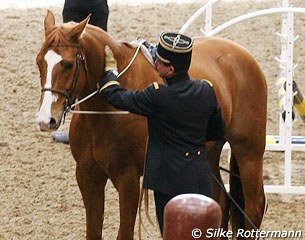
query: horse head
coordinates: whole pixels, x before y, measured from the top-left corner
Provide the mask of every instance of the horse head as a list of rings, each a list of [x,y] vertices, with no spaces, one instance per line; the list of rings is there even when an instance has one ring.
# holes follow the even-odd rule
[[[123,71],[131,60],[135,52],[135,47],[127,43],[116,42],[111,36],[101,29],[88,24],[90,16],[79,23],[65,23],[58,26],[55,23],[55,18],[52,12],[48,11],[44,21],[45,40],[36,58],[40,74],[41,84],[41,91],[40,108],[36,116],[36,121],[41,131],[52,131],[58,129],[66,109],[70,107],[74,97],[81,99],[96,90],[96,83],[104,75],[105,57],[105,48],[110,49],[115,60],[119,71]],[[133,89],[144,89],[150,82],[155,81],[162,82],[155,70],[143,55],[139,55],[130,68],[119,80],[123,86]],[[86,105],[83,109],[105,110],[110,108],[101,98],[96,97],[95,99]]]
[[[70,24],[62,24],[60,27],[55,25],[55,19],[52,12],[48,11],[44,21],[45,35],[45,40],[36,58],[36,61],[40,72],[41,90],[40,106],[39,111],[36,115],[36,121],[41,131],[49,131],[56,130],[60,125],[65,109],[71,105],[73,99],[76,95],[84,86],[84,82],[78,80],[86,77],[86,65],[80,42],[81,36],[89,20],[90,16],[89,16],[79,24],[68,23]]]

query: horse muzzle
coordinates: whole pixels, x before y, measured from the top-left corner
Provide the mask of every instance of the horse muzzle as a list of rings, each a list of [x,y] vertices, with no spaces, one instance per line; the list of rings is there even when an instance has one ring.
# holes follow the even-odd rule
[[[36,124],[37,124],[40,131],[49,132],[57,130],[59,128],[61,121],[61,116],[57,118],[55,117],[46,117],[48,118],[43,117],[39,112],[36,115]]]

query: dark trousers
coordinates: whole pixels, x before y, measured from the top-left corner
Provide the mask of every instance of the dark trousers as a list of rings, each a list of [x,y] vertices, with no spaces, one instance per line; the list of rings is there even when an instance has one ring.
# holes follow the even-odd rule
[[[80,22],[86,18],[90,13],[92,14],[89,21],[90,24],[97,26],[101,28],[106,31],[107,31],[107,26],[109,11],[107,0],[66,0],[64,6],[62,14],[63,14],[63,22],[70,22],[68,21]]]
[[[154,196],[156,211],[156,213],[158,221],[161,234],[162,235],[163,235],[163,231],[164,217],[164,210],[165,206],[174,196],[167,195],[159,192],[158,191],[154,191]]]

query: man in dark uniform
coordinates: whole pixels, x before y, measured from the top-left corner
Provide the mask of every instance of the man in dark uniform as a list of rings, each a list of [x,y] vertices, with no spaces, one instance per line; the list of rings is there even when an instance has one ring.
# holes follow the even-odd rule
[[[156,68],[160,76],[165,79],[166,85],[153,84],[143,91],[130,91],[121,87],[113,72],[108,72],[99,83],[100,92],[113,107],[146,116],[148,121],[149,138],[143,184],[144,188],[153,190],[155,199],[156,211],[161,233],[163,232],[163,218],[164,208],[167,202],[176,195],[187,193],[195,193],[209,196],[211,192],[211,175],[206,155],[205,142],[223,139],[225,129],[223,120],[213,87],[208,81],[201,81],[191,80],[188,74],[192,52],[193,42],[190,37],[176,33],[163,33],[160,37],[160,41],[157,48]]]
[[[107,31],[107,26],[109,11],[107,0],[65,0],[63,11],[63,22],[70,22],[68,21],[80,22],[86,18],[89,14],[92,14],[89,21],[90,24],[97,26],[101,28],[106,31]]]

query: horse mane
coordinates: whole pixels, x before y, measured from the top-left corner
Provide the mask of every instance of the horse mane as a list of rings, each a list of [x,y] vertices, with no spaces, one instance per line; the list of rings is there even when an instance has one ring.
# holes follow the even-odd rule
[[[72,21],[70,22],[60,24],[62,25],[55,26],[51,29],[45,37],[45,40],[43,46],[45,48],[51,45],[51,44],[55,46],[72,44],[76,44],[79,42],[81,45],[86,42],[86,37],[92,35],[98,34],[102,35],[97,38],[100,39],[104,39],[102,40],[104,41],[99,44],[105,43],[104,44],[110,47],[115,57],[119,52],[119,43],[115,40],[106,32],[102,29],[93,25],[89,24],[88,23],[86,27],[84,30],[79,39],[75,40],[71,39],[71,35],[70,33],[72,30],[78,23]]]
[[[113,56],[109,59],[114,62],[120,72],[130,63],[131,58],[139,45],[139,42],[130,42],[132,43],[117,41],[111,35],[100,28],[90,24],[86,24],[86,26],[80,34],[78,38],[73,37],[75,34],[75,29],[78,25],[78,23],[73,22],[69,22],[58,25],[55,25],[50,28],[45,36],[45,40],[43,44],[44,49],[59,47],[63,45],[80,45],[82,53],[86,60],[87,72],[87,77],[93,87],[97,80],[103,75],[103,65],[108,60],[107,56]],[[134,88],[144,88],[150,83],[149,79],[140,77],[139,72],[143,70],[143,65],[141,64],[138,72],[132,71],[124,75],[124,77],[120,79],[122,84]],[[151,65],[155,72],[153,60],[147,48],[143,46],[140,46],[142,56],[144,61],[147,61],[147,64]],[[132,78],[135,81],[128,81]],[[160,81],[155,78],[155,81]]]
[[[102,29],[93,25],[89,24],[87,24],[87,25],[83,34],[84,34],[84,39],[86,34],[93,34],[93,32],[96,34],[101,34],[101,36],[98,36],[98,39],[102,39],[104,44],[105,44],[105,48],[108,47],[110,48],[114,57],[117,58],[122,54],[121,49],[122,45],[126,46],[127,48],[132,49],[137,48],[141,43],[137,40],[131,42],[119,41],[115,40],[112,36]],[[140,45],[140,49],[142,53],[150,64],[154,66],[154,62],[152,57],[147,48],[143,45]]]
[[[74,24],[75,23],[70,22],[68,23],[63,24],[59,27],[60,26],[54,26],[48,33],[45,37],[45,42],[44,40],[43,48],[45,48],[51,45],[51,44],[55,46],[62,45],[70,44],[71,42],[68,32]]]
[[[136,47],[136,48],[140,46],[140,49],[142,53],[144,56],[153,67],[155,67],[154,63],[154,59],[153,59],[152,55],[148,49],[143,43],[143,41],[147,41],[144,39],[138,39],[129,43],[125,42],[122,43],[130,47]]]
[[[96,35],[96,38],[100,41],[102,42],[98,43],[109,47],[112,51],[114,55],[115,56],[119,56],[120,52],[120,42],[116,41],[115,39],[111,37],[109,33],[100,28],[90,24],[87,24],[87,25],[80,39],[80,41],[85,40],[86,38],[86,36],[92,35]]]
[[[137,48],[141,44],[140,40],[136,40],[129,43],[127,42],[118,42],[102,29],[91,24],[87,24],[86,27],[81,35],[80,39],[78,39],[81,45],[85,43],[87,38],[91,35],[101,35],[96,37],[96,39],[103,40],[100,44],[105,44],[105,49],[107,45],[111,50],[115,58],[119,57],[120,52],[120,47],[122,44],[129,48]],[[51,45],[55,47],[61,45],[66,45],[71,44],[71,36],[70,32],[78,23],[73,21],[69,21],[71,22],[63,23],[58,26],[54,26],[48,33],[45,38],[43,46],[45,49]],[[152,57],[147,48],[143,45],[139,47],[141,51],[150,64],[154,66],[154,62]],[[77,44],[77,42],[73,42],[73,44]]]

